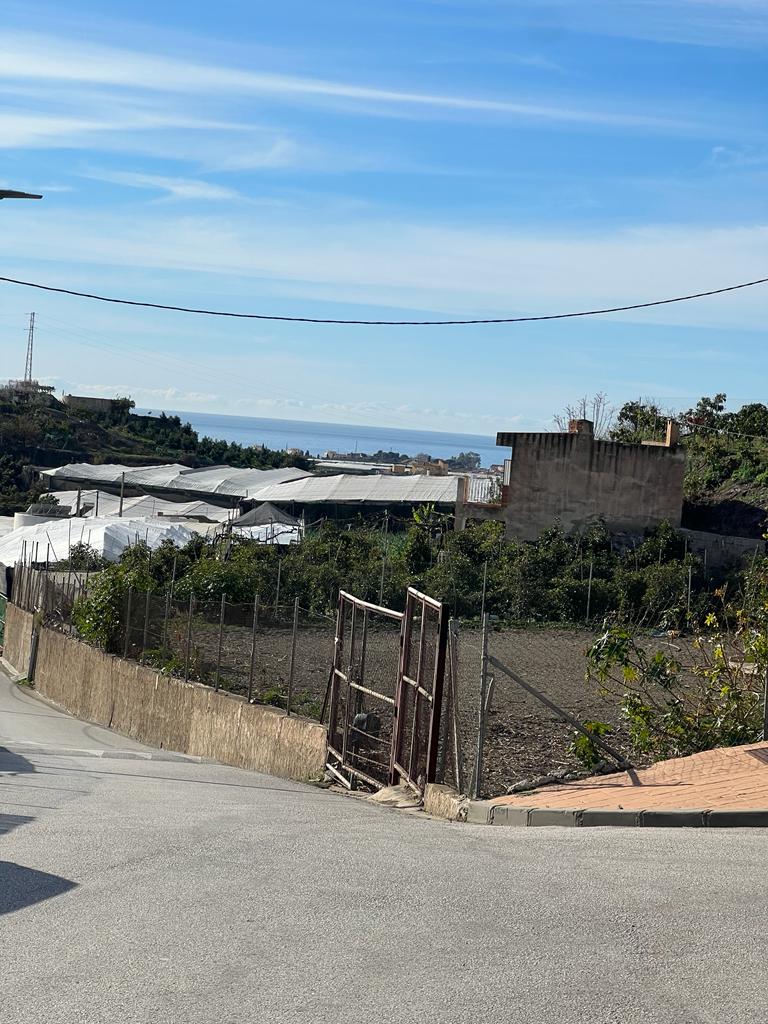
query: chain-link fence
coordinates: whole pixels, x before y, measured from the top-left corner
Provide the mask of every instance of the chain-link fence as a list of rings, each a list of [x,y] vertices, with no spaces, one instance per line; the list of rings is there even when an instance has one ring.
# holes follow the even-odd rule
[[[168,675],[199,682],[295,713],[328,721],[326,700],[333,661],[336,620],[293,604],[236,603],[223,599],[181,599],[168,593],[129,591],[124,598],[114,653],[143,662]],[[468,795],[498,795],[517,783],[556,771],[579,770],[580,764],[570,749],[575,734],[572,726],[491,665],[484,686],[481,682],[482,630],[477,622],[454,620],[450,624],[443,695],[437,777]],[[610,723],[620,750],[629,750],[619,706],[605,701],[585,679],[586,651],[596,637],[589,630],[552,627],[510,629],[493,626],[489,636],[489,652],[581,722],[599,720]],[[30,611],[41,609],[49,626],[76,634],[72,619],[73,603],[89,588],[87,572],[42,570],[16,567],[13,585],[13,602]],[[398,625],[370,622],[366,641],[365,674],[370,689],[394,699],[398,675],[400,633]],[[366,694],[350,711],[353,716],[370,710]],[[381,742],[390,741],[391,730],[381,713]],[[478,785],[477,770],[479,750],[481,769]],[[481,710],[484,727],[480,748]]]
[[[234,603],[224,598],[208,600],[171,598],[170,594],[127,592],[122,613],[122,655],[149,664],[170,675],[198,682],[309,717],[320,719],[326,695],[336,626],[331,617],[311,612],[297,604],[264,606],[256,599],[252,604]]]
[[[320,719],[326,697],[335,637],[335,618],[305,610],[296,601],[291,604],[232,603],[225,598],[205,600],[175,598],[168,592],[142,592],[130,589],[122,602],[119,625],[113,646],[113,652],[152,666],[165,674],[210,685],[215,689],[239,694],[255,702],[274,705],[294,714]],[[58,572],[18,566],[14,572],[13,602],[26,610],[41,612],[47,625],[66,632],[77,633],[72,614],[75,601],[88,590],[88,573],[78,572]],[[383,652],[373,643],[369,657],[373,672],[377,672]]]

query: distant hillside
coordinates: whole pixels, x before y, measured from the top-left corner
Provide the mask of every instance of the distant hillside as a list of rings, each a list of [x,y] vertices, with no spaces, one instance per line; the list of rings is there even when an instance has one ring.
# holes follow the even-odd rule
[[[0,401],[0,515],[8,515],[25,509],[40,492],[31,467],[50,467],[72,462],[143,464],[175,462],[194,467],[223,463],[238,467],[269,468],[285,466],[304,466],[301,458],[257,446],[249,447],[200,436],[177,416],[133,416],[126,407],[108,413],[69,409],[52,397],[43,397],[34,401]]]

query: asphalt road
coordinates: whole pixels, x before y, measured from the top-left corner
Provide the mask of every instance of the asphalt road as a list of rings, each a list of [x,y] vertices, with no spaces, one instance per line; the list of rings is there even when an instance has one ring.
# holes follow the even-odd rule
[[[511,829],[450,825],[279,780],[215,765],[155,759],[146,748],[58,713],[0,680],[0,906],[0,1019],[6,1024],[206,1024],[508,1022],[611,1024],[763,1021],[765,1017],[768,834],[757,831]]]

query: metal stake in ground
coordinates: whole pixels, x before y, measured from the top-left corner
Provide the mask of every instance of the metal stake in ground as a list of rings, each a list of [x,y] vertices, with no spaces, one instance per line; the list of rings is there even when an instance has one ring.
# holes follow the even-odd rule
[[[299,598],[295,597],[294,608],[292,638],[288,687],[286,705],[286,715],[290,715],[294,681],[296,654],[297,637],[299,614]]]
[[[459,793],[464,793],[463,778],[464,763],[461,740],[458,681],[458,626],[455,619],[449,621],[448,649],[450,674],[451,694],[452,724],[456,785]]]
[[[147,591],[146,595],[144,621],[142,639],[141,659],[143,659],[147,647],[149,627],[151,600],[151,592]]]
[[[258,623],[259,597],[257,593],[254,599],[252,634],[247,697],[249,702],[252,702],[255,662],[256,646],[256,642]]]
[[[129,587],[127,599],[126,620],[125,626],[124,645],[123,657],[127,658],[128,656],[130,640],[131,616],[132,602],[133,588]]]
[[[478,734],[475,761],[473,787],[473,795],[475,799],[479,799],[482,785],[483,755],[485,731],[487,689],[488,661],[488,645],[489,617],[486,613],[483,618],[482,631],[482,642],[480,676],[480,695],[478,717]]]
[[[593,576],[593,572],[594,564],[593,560],[590,560],[588,583],[586,614],[586,623],[589,623],[591,607],[591,599]]]
[[[384,527],[381,574],[379,593],[379,597],[378,601],[379,605],[383,605],[383,599],[385,580],[385,576],[387,561],[387,545],[388,523],[388,513],[386,513],[384,521]]]
[[[215,674],[215,680],[214,687],[215,691],[219,691],[220,673],[225,613],[226,611],[226,595],[222,594],[221,602],[219,628],[217,650],[217,656]]]
[[[189,678],[190,658],[193,607],[194,597],[190,594],[189,599],[186,635],[185,656],[184,677],[184,681],[187,682]]]

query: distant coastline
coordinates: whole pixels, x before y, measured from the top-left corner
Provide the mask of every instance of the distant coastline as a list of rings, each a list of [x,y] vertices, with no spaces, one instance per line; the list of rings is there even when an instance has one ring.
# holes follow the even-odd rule
[[[184,422],[189,422],[199,434],[245,445],[262,444],[274,449],[298,448],[315,457],[329,450],[341,453],[358,452],[395,451],[410,457],[422,452],[436,458],[449,458],[461,452],[474,451],[481,455],[481,464],[486,467],[501,460],[505,455],[495,444],[495,439],[489,436],[364,425],[357,425],[223,415],[165,409],[166,414],[178,415]],[[137,413],[159,415],[160,409],[136,409]]]

